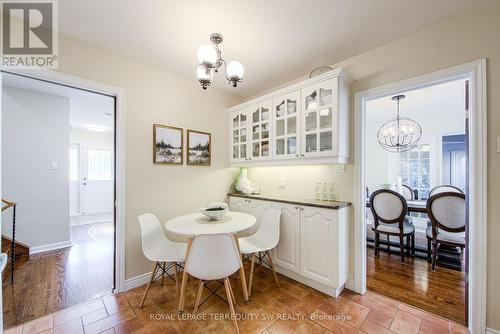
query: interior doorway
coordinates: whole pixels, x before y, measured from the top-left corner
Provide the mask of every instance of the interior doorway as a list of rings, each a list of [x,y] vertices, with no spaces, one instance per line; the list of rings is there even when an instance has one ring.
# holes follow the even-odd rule
[[[4,183],[3,196],[15,198],[18,204],[16,239],[28,248],[27,255],[17,257],[14,284],[8,284],[9,273],[4,273],[3,288],[3,316],[5,329],[112,292],[115,288],[116,226],[115,202],[116,198],[116,98],[112,96],[61,84],[10,73],[2,73],[2,124],[4,132],[2,139],[2,180],[24,179],[23,184],[10,182]],[[29,163],[20,163],[21,158],[13,152],[24,152]],[[4,224],[2,232],[8,234],[13,228]],[[44,218],[40,203],[51,216]],[[28,289],[34,293],[27,295],[22,292]],[[16,134],[23,128],[28,131]]]
[[[398,235],[384,233],[386,226],[380,220],[384,216],[371,206],[366,209],[367,261],[367,289],[415,306],[448,319],[466,324],[466,262],[465,250],[467,246],[465,239],[466,219],[461,224],[462,231],[452,235],[462,246],[447,246],[439,243],[436,258],[436,269],[432,269],[433,250],[427,247],[432,235],[432,224],[427,211],[427,204],[435,193],[452,189],[468,198],[466,180],[468,166],[466,148],[468,141],[466,126],[467,108],[465,104],[469,79],[465,77],[397,93],[406,97],[400,101],[400,113],[402,118],[409,118],[421,127],[421,137],[415,145],[395,152],[382,147],[377,139],[384,124],[395,116],[397,106],[390,95],[381,96],[366,102],[365,156],[365,177],[368,207],[372,195],[380,189],[388,189],[402,195],[407,206],[405,222],[413,231],[408,231],[414,239],[413,244],[403,243],[414,251],[410,256],[400,257],[400,240]],[[464,219],[467,203],[463,199],[463,206],[452,210],[462,210]],[[375,215],[380,218],[376,222]]]
[[[466,304],[464,322],[468,322],[469,329],[473,332],[485,332],[486,279],[485,275],[486,263],[486,194],[486,90],[485,85],[486,61],[480,60],[432,73],[360,92],[355,94],[355,156],[356,161],[355,186],[355,233],[354,290],[359,293],[365,293],[368,285],[367,264],[367,230],[366,226],[367,188],[366,174],[370,166],[366,165],[367,143],[367,102],[386,96],[392,96],[426,87],[462,79],[468,82],[468,92],[463,109],[467,109],[465,119],[467,126],[465,132],[468,139],[466,143],[467,169],[470,173],[465,173],[465,195],[461,195],[466,201],[465,218],[459,218],[468,222],[465,236],[469,250],[465,254],[465,269],[467,273],[467,279],[465,285],[465,300]],[[441,298],[446,299],[447,290],[442,290]],[[443,145],[436,145],[441,149],[440,156],[443,151]],[[387,272],[393,269],[387,266]],[[438,171],[443,172],[442,165]],[[399,282],[389,282],[393,285]],[[457,155],[458,160],[464,161]],[[460,168],[456,174],[460,175]],[[425,147],[420,151],[426,151]]]

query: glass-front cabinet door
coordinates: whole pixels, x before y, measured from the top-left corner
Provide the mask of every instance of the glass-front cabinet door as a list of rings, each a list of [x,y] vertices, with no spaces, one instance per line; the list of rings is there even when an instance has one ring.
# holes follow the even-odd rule
[[[282,159],[299,158],[299,149],[300,129],[299,125],[300,117],[300,91],[296,91],[283,96],[279,97],[273,99],[273,106],[272,110],[274,119],[273,123],[274,143],[274,159]]]
[[[301,94],[302,102],[302,116],[301,121],[302,127],[301,148],[301,157],[313,157],[336,156],[338,153],[337,143],[338,133],[338,78],[334,78],[303,89]]]
[[[248,119],[247,110],[240,111],[232,112],[230,121],[231,129],[231,161],[235,162],[244,161],[248,160],[247,144],[249,141],[249,123]]]
[[[271,156],[271,108],[272,104],[271,99],[262,103],[254,105],[255,106],[249,108],[249,112],[248,117],[249,117],[250,141],[250,151],[249,160],[268,160]]]

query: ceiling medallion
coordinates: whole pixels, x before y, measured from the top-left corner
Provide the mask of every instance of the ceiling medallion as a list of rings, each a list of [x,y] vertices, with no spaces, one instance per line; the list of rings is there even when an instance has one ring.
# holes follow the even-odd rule
[[[198,50],[197,55],[199,63],[196,73],[198,80],[204,90],[211,84],[214,73],[218,73],[219,69],[223,64],[225,67],[225,75],[227,80],[234,87],[242,81],[244,70],[243,65],[237,61],[232,61],[227,64],[225,60],[221,57],[221,52],[218,45],[222,43],[223,39],[222,35],[218,33],[213,33],[210,37],[211,44],[203,44]]]
[[[380,145],[387,151],[398,153],[407,151],[417,145],[421,138],[422,134],[422,128],[417,122],[409,118],[400,116],[400,101],[405,98],[405,95],[399,95],[392,97],[392,100],[397,101],[397,115],[395,118],[391,119],[382,125],[377,134],[377,138]]]

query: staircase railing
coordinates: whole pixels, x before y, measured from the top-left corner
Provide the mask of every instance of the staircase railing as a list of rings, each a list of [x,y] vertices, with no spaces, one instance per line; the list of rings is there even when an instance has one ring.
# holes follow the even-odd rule
[[[0,208],[2,213],[6,210],[12,207],[13,209],[12,233],[11,246],[10,250],[11,262],[11,284],[13,284],[14,280],[14,272],[16,256],[15,232],[16,228],[16,211],[17,203],[7,200],[2,198],[1,201],[4,205]]]

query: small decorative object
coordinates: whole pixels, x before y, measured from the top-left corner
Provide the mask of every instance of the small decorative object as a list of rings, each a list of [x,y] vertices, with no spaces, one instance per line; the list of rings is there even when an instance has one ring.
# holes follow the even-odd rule
[[[252,194],[256,194],[256,195],[260,194],[260,189],[258,184],[255,183],[251,186],[253,187],[253,191]]]
[[[183,165],[183,130],[180,128],[156,124],[153,125],[153,160],[155,164],[170,164]]]
[[[211,166],[211,134],[209,133],[201,132],[193,130],[187,130],[187,165],[206,166]]]
[[[392,97],[392,100],[397,101],[397,114],[396,118],[391,119],[382,125],[377,134],[377,138],[379,143],[385,150],[396,153],[408,151],[413,147],[417,145],[421,138],[422,134],[422,128],[417,122],[409,118],[400,116],[400,101],[404,99],[406,95],[399,95]]]
[[[246,168],[242,168],[238,177],[238,179],[235,186],[236,190],[243,193],[248,195],[252,194],[253,190],[252,184],[250,180],[248,179],[247,174],[247,170]]]
[[[229,209],[226,203],[222,202],[216,202],[208,204],[207,207],[203,208],[200,210],[202,214],[206,216],[209,220],[213,221],[217,221],[221,220],[223,216],[229,212]]]
[[[311,78],[315,77],[332,70],[333,68],[329,66],[320,66],[311,71],[309,75],[309,78]]]
[[[381,188],[384,189],[391,189],[391,184],[389,183],[383,183],[385,184],[381,184]]]
[[[244,70],[243,65],[239,62],[234,60],[226,64],[226,62],[221,56],[221,52],[218,45],[222,43],[223,39],[222,35],[218,33],[214,33],[209,36],[212,45],[208,44],[201,45],[197,53],[199,64],[196,72],[198,80],[200,83],[203,89],[205,89],[210,85],[215,71],[216,74],[223,64],[226,70],[225,74],[227,81],[234,87],[242,81]]]

